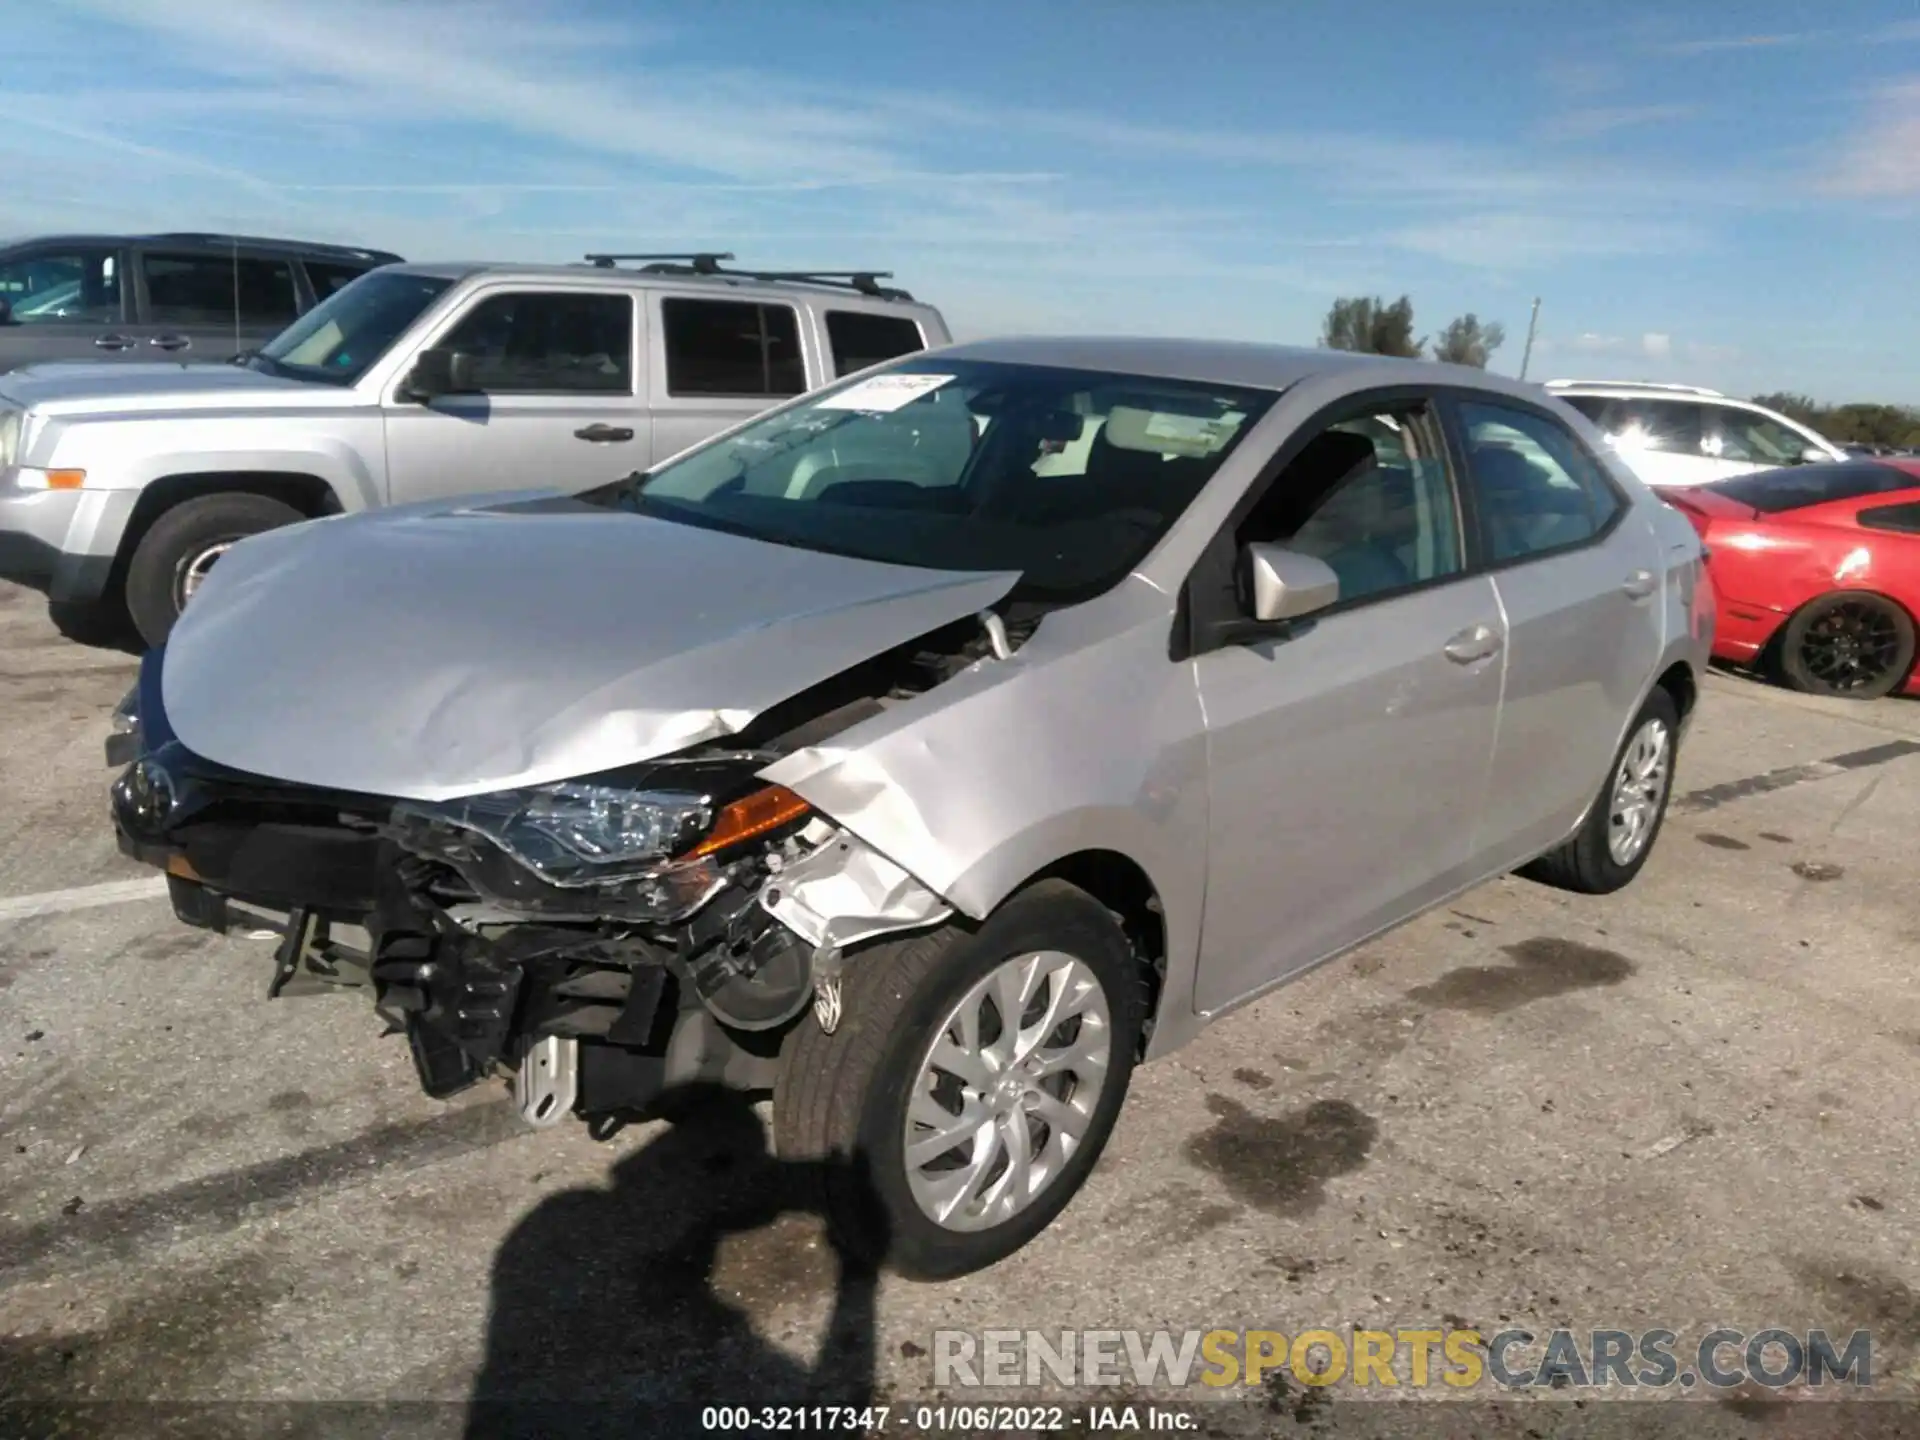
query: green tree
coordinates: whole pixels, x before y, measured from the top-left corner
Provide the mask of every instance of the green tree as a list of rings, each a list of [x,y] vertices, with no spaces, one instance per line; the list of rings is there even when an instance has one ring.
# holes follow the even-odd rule
[[[1498,322],[1481,323],[1474,313],[1470,312],[1448,323],[1433,344],[1431,357],[1437,361],[1486,369],[1492,354],[1503,344],[1505,337],[1504,327]]]
[[[1344,297],[1335,300],[1328,313],[1320,343],[1324,347],[1356,352],[1408,358],[1421,358],[1425,344],[1424,338],[1416,340],[1413,335],[1413,308],[1409,297],[1404,295],[1390,305],[1378,297]]]

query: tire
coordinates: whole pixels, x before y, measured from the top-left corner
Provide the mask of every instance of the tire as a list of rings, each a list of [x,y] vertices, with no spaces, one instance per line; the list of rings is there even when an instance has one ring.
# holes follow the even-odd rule
[[[810,1162],[812,1191],[839,1246],[853,1257],[917,1280],[944,1280],[989,1266],[1025,1245],[1064,1209],[1097,1162],[1125,1096],[1142,1025],[1143,997],[1139,963],[1114,916],[1085,892],[1063,881],[1046,879],[1014,895],[976,929],[955,924],[873,946],[848,959],[842,975],[842,1017],[831,1036],[808,1013],[783,1045],[773,1101],[774,1146],[784,1160]],[[1002,1219],[962,1230],[936,1220],[916,1197],[914,1186],[960,1158],[962,1146],[909,1172],[907,1150],[908,1107],[932,1048],[956,1006],[1001,967],[1039,951],[1069,957],[1097,982],[1109,1024],[1104,1076],[1064,1097],[1080,1103],[1084,1126],[1077,1145],[1025,1204]],[[995,1163],[1005,1154],[1002,1125],[1018,1124],[1045,1161],[1054,1134],[1042,1116],[1020,1109],[995,1124]],[[950,1106],[958,1101],[958,1081],[938,1081]],[[1071,1018],[1039,1039],[1073,1035]],[[997,1172],[988,1167],[978,1188],[993,1191]],[[969,1168],[963,1164],[940,1173],[957,1175]]]
[[[1903,608],[1882,596],[1864,591],[1839,591],[1814,599],[1796,612],[1782,629],[1778,663],[1780,674],[1792,688],[1807,693],[1838,698],[1867,700],[1881,698],[1903,685],[1914,667],[1916,640],[1914,621]]]
[[[1640,709],[1608,771],[1601,790],[1577,832],[1518,872],[1524,877],[1555,888],[1586,894],[1610,894],[1634,880],[1653,850],[1663,823],[1671,794],[1679,721],[1676,703],[1664,688],[1656,686]],[[1640,839],[1625,860],[1618,858],[1613,847],[1615,814],[1619,813],[1617,788],[1636,748],[1655,726],[1662,728],[1664,763]]]
[[[181,502],[159,516],[132,553],[125,584],[126,605],[136,629],[150,647],[164,642],[185,603],[188,580],[198,562],[215,549],[252,535],[302,521],[308,517],[281,501],[250,493],[227,491]]]

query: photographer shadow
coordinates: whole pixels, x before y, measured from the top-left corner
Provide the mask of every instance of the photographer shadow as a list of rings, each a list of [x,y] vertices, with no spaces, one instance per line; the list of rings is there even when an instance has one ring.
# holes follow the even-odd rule
[[[699,1433],[701,1406],[865,1406],[875,1393],[876,1275],[872,1267],[823,1238],[803,1217],[819,1214],[825,1184],[863,1183],[847,1161],[782,1161],[771,1154],[764,1126],[746,1096],[713,1087],[697,1087],[670,1097],[675,1123],[650,1144],[612,1166],[608,1187],[565,1191],[545,1199],[513,1229],[495,1258],[485,1360],[473,1386],[465,1427],[468,1440],[502,1440],[506,1437]],[[730,1289],[759,1299],[831,1300],[826,1328],[811,1366],[756,1334],[749,1309],[722,1293]]]

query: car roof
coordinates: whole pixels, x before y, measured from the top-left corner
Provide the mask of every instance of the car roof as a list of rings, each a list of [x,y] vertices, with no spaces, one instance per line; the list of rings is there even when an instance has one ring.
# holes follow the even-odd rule
[[[846,287],[822,285],[799,279],[769,279],[744,273],[699,274],[599,265],[585,262],[561,263],[470,261],[410,262],[386,267],[399,272],[457,282],[476,276],[497,274],[520,279],[553,280],[602,285],[613,289],[650,288],[711,287],[723,291],[793,295],[796,291],[818,297],[832,297],[848,308],[899,308],[932,309],[926,302],[864,293]]]
[[[1406,384],[1463,386],[1538,401],[1542,388],[1473,368],[1324,348],[1219,340],[1108,336],[1014,336],[965,342],[940,349],[939,356],[1110,372],[1159,378],[1194,380],[1279,391],[1312,377],[1340,374],[1352,376],[1357,386]]]
[[[1639,396],[1720,401],[1737,404],[1748,403],[1707,387],[1663,382],[1616,380],[1553,379],[1544,382],[1546,388],[1557,393],[1563,391],[1592,391]]]
[[[364,246],[343,246],[331,240],[297,240],[260,234],[228,234],[223,230],[156,230],[142,234],[108,234],[82,231],[57,234],[18,234],[0,242],[0,253],[26,246],[236,246],[242,250],[274,250],[321,259],[357,259],[387,264],[400,258],[396,253]]]

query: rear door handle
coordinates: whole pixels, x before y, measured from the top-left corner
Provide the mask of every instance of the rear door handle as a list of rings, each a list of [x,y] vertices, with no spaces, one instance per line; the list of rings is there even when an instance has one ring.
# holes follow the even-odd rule
[[[1448,659],[1461,665],[1470,664],[1489,657],[1498,652],[1501,642],[1500,634],[1491,626],[1481,623],[1460,632],[1447,641],[1443,650]]]
[[[96,338],[93,343],[96,348],[114,351],[123,351],[131,348],[136,343],[132,337],[116,334],[108,334]]]
[[[1658,583],[1655,574],[1644,569],[1633,572],[1621,586],[1623,593],[1635,600],[1645,599],[1652,594]]]
[[[627,442],[634,438],[634,430],[630,428],[609,426],[603,423],[596,423],[573,431],[576,438],[595,443]]]
[[[191,344],[190,338],[175,334],[164,334],[153,338],[148,341],[150,346],[167,351],[175,351],[189,348]]]

